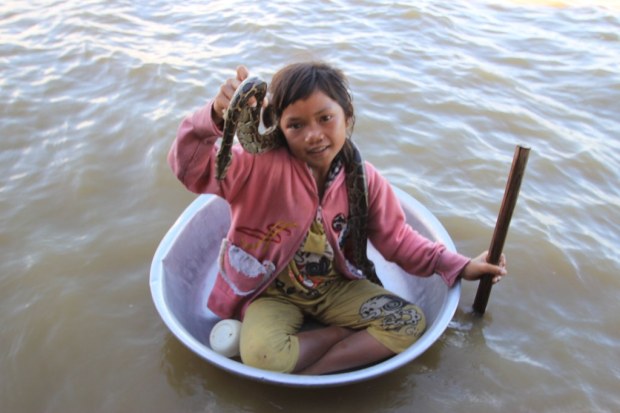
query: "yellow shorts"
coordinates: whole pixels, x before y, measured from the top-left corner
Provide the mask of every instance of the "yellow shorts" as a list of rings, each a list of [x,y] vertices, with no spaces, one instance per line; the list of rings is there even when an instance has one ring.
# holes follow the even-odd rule
[[[305,316],[309,316],[323,324],[340,326],[358,330],[366,329],[373,337],[396,354],[402,352],[417,340],[425,330],[426,324],[424,316],[420,308],[408,302],[389,291],[367,280],[348,280],[342,277],[333,277],[318,296],[310,297],[306,294],[286,292],[286,288],[279,288],[274,284],[248,307],[242,324],[240,348],[242,360],[245,364],[268,370],[283,372],[292,372],[296,365],[299,355],[299,343],[296,335],[304,323]]]

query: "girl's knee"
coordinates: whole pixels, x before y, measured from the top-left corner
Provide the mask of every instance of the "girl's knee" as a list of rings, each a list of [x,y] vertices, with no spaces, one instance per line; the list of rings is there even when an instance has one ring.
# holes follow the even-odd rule
[[[276,299],[260,298],[252,303],[247,310],[242,325],[240,341],[240,355],[243,363],[255,367],[266,370],[282,372],[291,372],[295,367],[299,353],[298,339],[295,335],[303,321],[303,315],[294,306]]]
[[[292,372],[296,365],[299,354],[299,346],[297,336],[288,336],[288,338],[277,343],[267,340],[262,340],[258,337],[246,339],[242,339],[240,345],[240,354],[242,362],[247,365],[265,370],[287,373]]]
[[[402,331],[405,341],[403,350],[414,344],[418,339],[422,336],[426,329],[426,321],[425,317],[423,313],[417,306],[413,317],[415,317],[412,323],[405,326]]]
[[[423,334],[426,329],[426,319],[421,309],[413,304],[408,304],[396,312],[383,317],[380,321],[371,325],[368,329],[369,333],[396,354],[405,350],[416,342]]]

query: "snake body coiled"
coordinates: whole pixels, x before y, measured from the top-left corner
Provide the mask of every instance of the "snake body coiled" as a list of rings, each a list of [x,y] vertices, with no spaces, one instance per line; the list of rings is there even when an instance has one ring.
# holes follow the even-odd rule
[[[274,149],[282,145],[277,132],[277,122],[273,121],[271,126],[263,133],[259,133],[261,105],[267,91],[267,84],[259,78],[252,77],[245,80],[240,84],[232,98],[224,117],[224,127],[221,145],[216,155],[216,179],[223,180],[232,160],[232,147],[236,133],[241,146],[250,153],[257,154]],[[374,265],[367,255],[367,243],[368,191],[364,163],[360,153],[355,144],[350,139],[346,139],[342,152],[346,177],[345,180],[348,194],[349,214],[341,241],[341,246],[344,250],[346,256],[356,268],[362,271],[365,277],[378,285],[382,285],[376,273]],[[252,96],[256,99],[256,104],[253,108],[247,103]]]

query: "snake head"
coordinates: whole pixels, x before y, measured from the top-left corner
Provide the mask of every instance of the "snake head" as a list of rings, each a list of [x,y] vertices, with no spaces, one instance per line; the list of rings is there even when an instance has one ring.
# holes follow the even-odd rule
[[[248,102],[251,97],[255,97],[257,106],[260,107],[266,95],[267,89],[267,83],[258,77],[249,77],[242,82],[237,89],[230,103],[237,101],[236,107],[242,107],[248,105]]]
[[[242,110],[248,106],[248,102],[251,97],[255,97],[257,103],[255,108],[249,108],[253,110],[260,110],[261,104],[266,94],[267,88],[267,83],[257,77],[249,77],[243,81],[237,88],[231,99],[228,107],[223,116],[224,121],[232,126],[237,122]]]

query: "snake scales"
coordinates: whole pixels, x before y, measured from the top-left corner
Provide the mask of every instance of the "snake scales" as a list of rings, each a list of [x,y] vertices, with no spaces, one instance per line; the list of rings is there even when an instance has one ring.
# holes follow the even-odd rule
[[[267,92],[267,84],[258,78],[252,77],[243,81],[237,89],[224,116],[225,121],[221,145],[216,158],[216,178],[221,181],[225,176],[232,159],[232,147],[235,134],[243,148],[249,153],[257,154],[274,149],[282,145],[276,134],[277,122],[272,122],[271,126],[261,134],[259,131],[261,104]],[[349,207],[349,218],[341,240],[346,256],[370,281],[381,285],[373,263],[367,258],[367,238],[368,195],[365,170],[361,154],[351,139],[346,139],[342,152],[343,156]],[[253,108],[247,103],[251,97],[255,97],[257,103]]]

